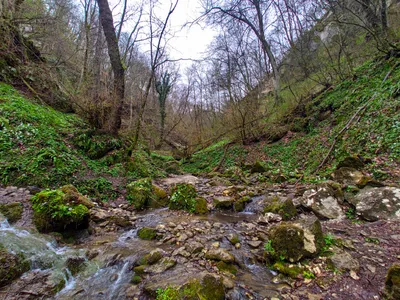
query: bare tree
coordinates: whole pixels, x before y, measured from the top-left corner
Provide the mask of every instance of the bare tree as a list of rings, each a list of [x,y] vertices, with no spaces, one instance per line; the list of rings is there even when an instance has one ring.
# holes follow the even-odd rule
[[[123,103],[124,99],[125,85],[125,72],[124,68],[122,64],[119,50],[117,37],[115,32],[112,13],[109,6],[107,0],[96,0],[98,4],[99,8],[100,19],[102,24],[104,35],[105,35],[108,47],[108,52],[114,76],[114,80],[113,95],[115,105],[113,117],[110,128],[110,133],[117,134],[121,126],[121,122]]]

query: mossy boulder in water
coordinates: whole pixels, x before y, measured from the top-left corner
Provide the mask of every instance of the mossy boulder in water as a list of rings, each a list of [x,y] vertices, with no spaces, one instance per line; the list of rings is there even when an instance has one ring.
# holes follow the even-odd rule
[[[218,196],[220,197],[215,197],[213,200],[214,207],[217,209],[228,210],[233,208],[234,202],[234,198],[227,196]]]
[[[182,183],[178,183],[172,188],[169,206],[170,209],[183,210],[193,213],[197,213],[202,214],[208,212],[207,205],[207,201],[203,198],[199,197],[195,188],[192,184]]]
[[[60,232],[70,229],[83,229],[88,227],[89,211],[89,207],[92,207],[93,203],[85,197],[78,193],[76,189],[71,186],[56,190],[46,190],[37,194],[31,198],[32,206],[34,215],[33,220],[39,231],[46,232],[56,231]]]
[[[389,269],[386,277],[385,286],[385,291],[387,298],[388,299],[392,300],[396,300],[400,299],[400,265],[398,264],[393,264]]]
[[[127,185],[126,188],[127,192],[126,197],[127,201],[134,206],[134,208],[138,210],[142,210],[149,206],[153,196],[153,188],[152,183],[150,178],[145,178],[138,180]]]
[[[282,218],[284,220],[289,220],[297,216],[297,211],[291,199],[282,200],[278,197],[274,197],[269,200],[267,205],[264,208],[264,213],[268,213],[268,212],[276,214],[279,214]]]
[[[10,224],[12,224],[16,222],[21,219],[23,211],[23,205],[19,202],[14,202],[12,203],[4,204],[0,204],[0,213],[2,213],[7,219]]]
[[[234,210],[238,212],[240,212],[244,210],[247,203],[249,203],[251,200],[252,199],[248,196],[244,196],[234,202]]]
[[[16,255],[8,252],[6,249],[0,248],[0,288],[10,283],[14,280],[20,277],[22,274],[30,269],[30,264],[24,259],[22,255]]]
[[[144,227],[140,229],[139,229],[137,234],[140,239],[147,240],[152,240],[156,239],[157,235],[157,233],[155,229],[154,228]]]
[[[317,255],[324,245],[324,241],[321,224],[318,219],[314,217],[309,217],[311,218],[304,219],[294,222],[288,222],[272,227],[269,232],[269,237],[271,241],[271,245],[272,251],[269,252],[273,259],[277,260],[282,257],[291,262],[297,262],[303,258],[314,257]]]

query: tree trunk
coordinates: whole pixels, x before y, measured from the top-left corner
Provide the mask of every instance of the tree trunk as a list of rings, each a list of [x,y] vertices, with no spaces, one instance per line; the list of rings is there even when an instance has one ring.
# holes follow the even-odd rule
[[[113,95],[115,108],[114,109],[113,119],[111,123],[110,129],[111,133],[116,134],[121,127],[121,121],[125,87],[125,80],[124,76],[125,71],[122,64],[119,51],[117,39],[113,23],[112,13],[109,7],[107,0],[96,0],[99,6],[100,19],[102,24],[104,34],[106,38],[108,48],[108,52],[114,76],[114,88]]]

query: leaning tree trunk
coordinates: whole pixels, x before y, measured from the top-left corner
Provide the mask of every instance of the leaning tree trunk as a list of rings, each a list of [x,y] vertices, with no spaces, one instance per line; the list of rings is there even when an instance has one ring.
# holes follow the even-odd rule
[[[117,134],[121,126],[121,121],[125,87],[124,69],[121,60],[118,45],[118,43],[113,23],[113,19],[111,11],[108,4],[107,0],[96,0],[99,6],[100,19],[103,29],[104,34],[106,38],[108,49],[108,51],[114,76],[114,92],[113,94],[115,106],[115,111],[114,112],[110,130],[113,134]]]

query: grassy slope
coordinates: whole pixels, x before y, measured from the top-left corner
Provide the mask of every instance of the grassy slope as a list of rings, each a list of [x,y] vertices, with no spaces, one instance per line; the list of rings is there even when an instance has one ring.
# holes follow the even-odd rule
[[[123,141],[106,135],[95,135],[86,123],[76,116],[59,112],[49,107],[40,105],[29,101],[8,85],[0,83],[0,183],[24,186],[54,187],[69,183],[75,184],[81,192],[101,198],[105,200],[117,196],[116,185],[139,178],[149,176],[160,176],[164,175],[163,171],[157,168],[153,163],[156,159],[162,162],[163,158],[157,157],[153,159],[144,151],[138,151],[133,154],[129,171],[125,168],[126,162],[123,155],[122,145]]]
[[[396,177],[400,175],[396,171],[400,163],[400,69],[399,60],[392,59],[367,62],[357,70],[356,76],[343,82],[314,100],[307,104],[307,115],[306,120],[299,120],[307,124],[302,132],[290,133],[284,138],[278,142],[273,144],[261,143],[249,146],[233,146],[228,151],[228,159],[222,167],[231,167],[234,163],[240,165],[247,161],[261,160],[271,168],[272,173],[280,173],[289,178],[297,178],[300,174],[304,174],[306,179],[313,180],[319,176],[323,177],[330,173],[340,160],[349,155],[360,155],[365,158],[369,158],[373,161],[366,167],[379,179],[387,177]],[[223,147],[217,145],[194,155],[190,162],[184,165],[184,170],[196,173],[201,172],[208,172],[217,166],[224,152]],[[367,107],[345,133],[339,139],[332,153],[333,158],[315,175],[314,171],[328,152],[334,138],[359,108],[368,102]],[[382,85],[383,79],[389,75]]]

